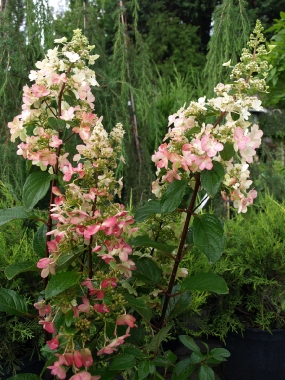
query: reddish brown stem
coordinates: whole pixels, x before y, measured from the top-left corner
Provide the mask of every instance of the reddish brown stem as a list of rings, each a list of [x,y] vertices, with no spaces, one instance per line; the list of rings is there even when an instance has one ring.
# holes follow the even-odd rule
[[[196,176],[196,181],[195,186],[189,206],[187,210],[187,214],[182,233],[178,250],[172,272],[167,290],[165,297],[163,306],[162,313],[159,323],[159,327],[161,328],[164,326],[166,313],[170,298],[172,297],[172,290],[174,286],[177,273],[180,263],[182,259],[184,247],[189,226],[191,218],[194,208],[198,192],[200,185],[200,172]]]

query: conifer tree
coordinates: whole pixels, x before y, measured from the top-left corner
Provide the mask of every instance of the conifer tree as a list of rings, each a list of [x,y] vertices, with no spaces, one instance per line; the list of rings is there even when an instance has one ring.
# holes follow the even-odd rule
[[[52,16],[45,0],[10,0],[8,1],[2,0],[0,11],[0,113],[0,139],[1,161],[0,178],[11,183],[13,187],[18,186],[20,192],[24,178],[25,172],[21,159],[15,158],[15,149],[14,144],[10,146],[7,124],[21,109],[22,99],[22,87],[29,82],[29,72],[33,67],[36,61],[43,58],[43,52],[49,47],[51,47],[52,35]]]

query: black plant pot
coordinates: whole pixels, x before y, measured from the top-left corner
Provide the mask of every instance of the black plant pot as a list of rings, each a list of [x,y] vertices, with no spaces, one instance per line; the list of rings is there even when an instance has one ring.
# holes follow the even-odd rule
[[[226,348],[230,351],[231,355],[224,364],[224,371],[227,380],[284,380],[285,378],[285,330],[273,330],[271,332],[255,329],[246,329],[243,334],[244,335],[238,334],[230,333],[226,340]]]

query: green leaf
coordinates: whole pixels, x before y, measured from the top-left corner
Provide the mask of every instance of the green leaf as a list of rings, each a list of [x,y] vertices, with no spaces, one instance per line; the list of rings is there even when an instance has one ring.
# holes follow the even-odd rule
[[[210,351],[210,354],[212,357],[220,362],[225,360],[225,358],[230,356],[230,352],[226,349],[222,348],[215,348]]]
[[[70,263],[74,261],[74,255],[72,253],[68,253],[68,252],[60,255],[59,259],[57,261],[57,271],[65,269]]]
[[[54,320],[54,324],[55,328],[57,331],[63,326],[64,326],[65,322],[65,314],[60,310],[56,315]]]
[[[118,374],[118,371],[110,371],[108,367],[98,368],[98,365],[94,365],[91,367],[89,367],[89,371],[90,369],[94,369],[94,373],[96,373],[96,375],[101,375],[100,380],[112,380],[116,379],[116,375]]]
[[[190,357],[190,363],[192,364],[196,364],[200,363],[204,360],[205,360],[206,357],[207,356],[200,352],[193,352]]]
[[[142,351],[134,347],[123,347],[123,349],[125,354],[130,354],[136,357],[136,358],[140,358],[147,359],[148,357],[149,356]]]
[[[211,272],[207,273],[198,273],[194,275],[183,280],[181,284],[181,291],[186,291],[184,290],[191,291],[195,290],[198,291],[209,291],[214,292],[218,294],[224,294],[228,293],[228,288],[226,283],[224,279],[218,275]]]
[[[45,290],[45,299],[49,299],[57,295],[73,286],[78,283],[78,282],[80,275],[79,273],[69,271],[67,272],[58,273],[51,277],[49,281]]]
[[[227,141],[224,145],[224,149],[223,150],[219,152],[221,157],[224,161],[228,161],[233,157],[235,152],[234,149],[234,145],[232,143],[228,142]]]
[[[221,224],[219,220],[214,215],[205,214],[199,215],[194,218],[193,227],[194,225],[194,233],[193,237],[194,243],[207,257],[210,262],[213,263],[219,259],[223,252],[225,243],[224,232]]]
[[[215,161],[213,161],[213,168],[210,170],[203,170],[201,174],[201,183],[203,187],[207,192],[210,196],[214,197],[217,193],[219,190],[225,174],[225,171],[223,167],[219,162]]]
[[[149,374],[150,372],[150,362],[148,361],[143,361],[139,363],[138,368],[138,378],[141,380],[145,379]],[[153,366],[153,363],[152,364]]]
[[[128,294],[125,294],[124,297],[129,306],[131,307],[141,315],[145,320],[149,322],[151,320],[152,316],[152,311],[145,303],[142,299],[135,298]]]
[[[15,219],[26,219],[32,216],[29,214],[25,208],[26,207],[21,206],[19,207],[15,207],[11,208],[3,209],[0,210],[0,226],[5,224]]]
[[[67,327],[70,327],[72,323],[73,319],[74,313],[73,309],[69,310],[65,315],[65,323]]]
[[[206,365],[201,365],[198,371],[198,380],[215,380],[215,376],[214,372],[210,367]]]
[[[65,127],[66,123],[64,120],[53,117],[49,117],[48,120],[48,122],[52,129],[63,129]]]
[[[47,226],[44,224],[40,226],[40,227],[36,232],[34,236],[33,243],[33,248],[36,253],[41,257],[44,257],[46,253],[46,240]]]
[[[170,298],[166,313],[166,317],[168,320],[175,317],[184,312],[185,312],[185,310],[189,305],[191,301],[192,297],[190,293],[186,292],[182,293]],[[173,287],[172,294],[174,294],[180,292],[180,285],[178,285]]]
[[[185,132],[185,136],[189,139],[190,138],[191,138],[191,140],[193,135],[201,132],[201,128],[199,127],[194,127],[187,129],[187,131]]]
[[[155,248],[161,251],[168,253],[172,253],[176,246],[172,246],[167,244],[160,243],[152,240],[146,235],[142,235],[144,236],[138,236],[130,240],[128,243],[133,246],[146,247],[150,247]]]
[[[162,328],[153,338],[150,343],[146,346],[146,350],[152,352],[157,352],[160,345],[162,341],[166,338],[168,333],[171,329],[173,327],[173,323],[169,323],[169,324]]]
[[[144,257],[136,261],[136,269],[133,273],[133,277],[146,283],[151,283],[155,284],[159,283],[161,276],[161,270],[153,260],[149,258]]]
[[[181,380],[187,379],[192,372],[194,371],[195,367],[195,366],[190,363],[190,359],[188,358],[187,358],[180,361],[174,366],[173,371],[172,380],[178,379]]]
[[[1,288],[0,289],[0,311],[2,311],[12,315],[19,316],[23,316],[27,315],[27,305],[25,300],[14,291],[9,289]]]
[[[186,335],[179,335],[179,339],[183,345],[187,347],[189,349],[196,353],[200,353],[201,351],[199,347],[195,342],[193,338]]]
[[[240,116],[240,114],[239,113],[231,112],[231,116],[234,121],[235,121],[239,120]]]
[[[40,171],[38,172],[34,172],[29,175],[24,185],[23,190],[23,204],[27,211],[32,210],[35,205],[46,195],[50,187],[50,181],[55,177],[47,172]]]
[[[38,269],[35,263],[30,261],[25,261],[27,262],[22,262],[14,263],[9,265],[5,268],[4,273],[8,280],[10,280],[20,273],[30,271],[38,271]]]
[[[147,219],[147,218],[156,214],[160,214],[161,212],[161,208],[160,201],[158,200],[150,200],[149,202],[141,207],[135,212],[134,219],[138,222],[142,222]]]
[[[41,380],[41,378],[34,374],[24,373],[22,374],[18,374],[13,376],[6,380]]]
[[[163,195],[161,199],[161,213],[163,214],[167,214],[172,212],[175,211],[180,204],[182,200],[183,196],[188,185],[188,181],[186,180],[174,180],[168,187]]]
[[[128,354],[124,354],[116,357],[112,362],[110,368],[111,371],[118,370],[124,370],[129,369],[135,367],[136,363],[135,357],[132,355]]]
[[[75,99],[72,97],[68,95],[64,94],[63,97],[64,101],[68,103],[71,106],[75,106],[77,103],[76,99]]]

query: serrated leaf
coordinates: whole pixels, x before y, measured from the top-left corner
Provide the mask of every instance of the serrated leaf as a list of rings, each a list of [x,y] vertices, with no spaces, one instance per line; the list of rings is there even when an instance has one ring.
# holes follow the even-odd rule
[[[27,212],[27,210],[22,206],[18,206],[20,207],[16,207],[3,209],[0,210],[0,226],[5,224],[15,219],[26,219],[32,216],[31,215],[31,214]]]
[[[161,199],[161,213],[163,214],[167,214],[172,212],[175,211],[180,204],[183,198],[186,189],[188,185],[188,181],[186,180],[174,180],[168,187],[163,195]]]
[[[22,374],[18,374],[11,377],[6,380],[41,380],[41,378],[34,374],[24,373]]]
[[[198,346],[195,342],[193,338],[186,335],[179,335],[179,339],[183,345],[194,352],[199,353],[201,352],[200,348]]]
[[[38,271],[38,269],[35,263],[30,261],[25,261],[27,262],[22,262],[14,263],[9,265],[5,268],[4,273],[8,280],[10,280],[20,273],[30,271]]]
[[[36,232],[34,236],[33,243],[33,248],[36,253],[41,257],[44,257],[46,253],[46,240],[47,226],[43,224],[40,227]]]
[[[215,273],[210,272],[208,273],[198,273],[194,275],[183,280],[181,284],[181,291],[195,291],[193,290],[200,291],[209,291],[214,292],[218,294],[228,294],[228,288],[226,283],[224,279]]]
[[[215,376],[214,372],[210,367],[206,365],[201,365],[198,371],[198,380],[215,380]]]
[[[53,129],[63,129],[65,127],[66,123],[64,120],[53,117],[49,117],[48,119],[48,123],[51,127]]]
[[[170,298],[167,309],[166,313],[166,317],[168,320],[177,316],[184,312],[190,303],[192,298],[191,294],[187,292],[184,292],[184,293],[176,295],[176,296]],[[174,294],[180,292],[180,285],[178,285],[173,287],[172,294]]]
[[[136,269],[133,273],[133,277],[146,283],[151,283],[155,284],[159,283],[161,276],[162,271],[161,270],[153,260],[145,257],[142,258],[136,261]]]
[[[152,352],[157,352],[158,349],[162,341],[166,338],[168,333],[171,329],[173,325],[173,323],[169,323],[169,324],[161,329],[153,338],[150,343],[146,346],[146,350]]]
[[[227,141],[224,145],[224,149],[223,150],[219,152],[221,157],[224,161],[228,161],[233,157],[235,152],[234,149],[234,145],[232,143],[228,142]]]
[[[188,358],[187,358],[180,361],[175,365],[173,369],[173,373],[172,380],[176,379],[183,380],[188,378],[190,374],[194,371],[195,367],[195,366],[190,363],[190,359]]]
[[[212,263],[216,262],[221,256],[224,250],[225,241],[224,236],[224,232],[221,224],[219,220],[214,215],[204,214],[195,217],[193,223],[194,231],[193,240],[195,245],[207,256],[208,260]]]
[[[161,243],[154,241],[147,236],[148,235],[144,235],[142,236],[138,236],[130,240],[128,243],[133,246],[146,247],[155,248],[159,250],[163,251],[167,253],[172,253],[176,246],[172,246],[167,244]]]
[[[151,320],[152,316],[152,311],[145,303],[142,299],[135,298],[128,294],[125,294],[124,297],[130,307],[131,307],[141,315],[145,320],[149,322]]]
[[[156,214],[160,214],[161,212],[161,208],[160,201],[158,200],[150,200],[150,201],[141,207],[135,212],[134,219],[138,222],[142,222],[147,219],[147,218]]]
[[[79,273],[75,272],[67,271],[69,272],[58,273],[51,277],[49,281],[45,290],[45,299],[49,299],[57,295],[73,286],[78,283],[80,275]]]
[[[213,161],[213,168],[210,170],[203,170],[201,174],[201,183],[203,187],[207,192],[210,196],[214,197],[216,195],[219,190],[225,174],[225,170],[222,165],[218,162],[217,161]]]
[[[0,289],[0,311],[2,311],[12,315],[19,316],[23,316],[27,314],[27,305],[25,300],[14,291],[9,289],[1,288]]]
[[[24,185],[23,190],[23,204],[27,211],[31,211],[36,204],[46,195],[50,187],[50,181],[55,177],[47,172],[38,171],[40,172],[34,172],[29,175]]]
[[[124,370],[129,369],[135,367],[136,363],[135,357],[132,355],[128,354],[124,354],[116,357],[112,362],[110,368],[111,371],[120,370]]]

